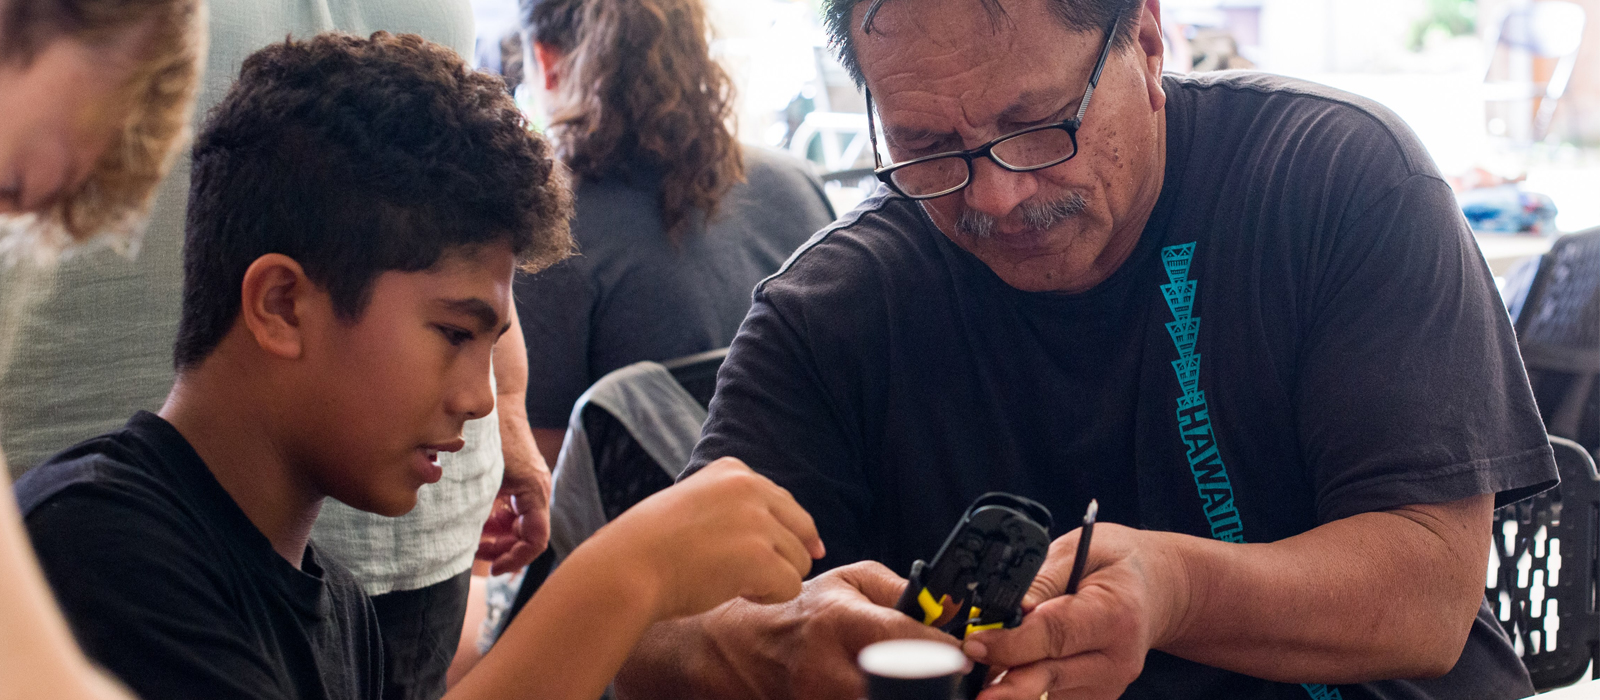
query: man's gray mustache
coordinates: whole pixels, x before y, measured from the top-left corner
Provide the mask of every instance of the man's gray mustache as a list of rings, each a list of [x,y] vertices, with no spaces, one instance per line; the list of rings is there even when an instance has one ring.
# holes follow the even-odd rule
[[[1082,194],[1070,193],[1057,200],[1045,202],[1026,201],[1018,205],[1017,211],[1026,227],[1032,231],[1046,230],[1085,211],[1088,205]],[[996,218],[968,207],[956,222],[957,231],[965,235],[982,239],[992,237],[998,222]]]

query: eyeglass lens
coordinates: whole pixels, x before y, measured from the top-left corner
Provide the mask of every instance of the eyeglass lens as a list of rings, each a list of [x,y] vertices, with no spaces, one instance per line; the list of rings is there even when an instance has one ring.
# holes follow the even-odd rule
[[[1008,169],[1021,171],[1043,168],[1065,161],[1075,155],[1076,146],[1071,133],[1065,128],[1048,128],[1022,133],[995,143],[990,150],[990,157]],[[906,164],[894,170],[890,176],[897,187],[906,195],[915,197],[936,195],[956,190],[966,185],[971,176],[969,161],[959,154],[953,156]]]

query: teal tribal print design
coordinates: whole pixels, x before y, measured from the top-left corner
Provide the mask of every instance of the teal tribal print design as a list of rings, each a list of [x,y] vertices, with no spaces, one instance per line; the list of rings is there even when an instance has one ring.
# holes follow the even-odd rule
[[[1202,318],[1192,315],[1198,283],[1188,275],[1197,245],[1193,242],[1162,248],[1162,260],[1169,282],[1159,287],[1174,320],[1165,326],[1179,355],[1172,365],[1183,393],[1177,400],[1177,420],[1180,436],[1187,448],[1187,459],[1214,539],[1244,544],[1243,525],[1235,504],[1233,488],[1222,456],[1216,444],[1213,424],[1204,393],[1199,387],[1201,354],[1195,352]],[[1343,700],[1339,690],[1319,684],[1302,684],[1312,700]]]
[[[1194,242],[1163,248],[1162,256],[1169,283],[1160,287],[1174,320],[1165,325],[1179,355],[1172,365],[1184,394],[1177,399],[1177,419],[1181,438],[1187,447],[1187,459],[1214,539],[1243,544],[1243,525],[1234,503],[1234,491],[1221,454],[1217,447],[1205,394],[1199,387],[1201,354],[1195,352],[1202,319],[1192,315],[1198,282],[1187,278],[1195,248]]]

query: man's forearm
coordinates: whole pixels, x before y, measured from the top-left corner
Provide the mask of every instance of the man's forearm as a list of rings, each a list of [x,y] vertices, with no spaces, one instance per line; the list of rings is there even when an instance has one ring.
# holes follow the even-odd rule
[[[529,361],[518,318],[513,310],[510,328],[496,345],[494,366],[500,431],[507,472],[513,481],[534,479],[539,471],[548,472],[548,467],[538,464],[542,460],[528,422],[525,402],[529,368]]]
[[[643,636],[614,680],[614,687],[620,700],[705,700],[709,698],[763,698],[762,680],[785,677],[788,670],[776,666],[761,668],[760,661],[784,657],[774,653],[764,635],[773,619],[781,620],[780,606],[759,605],[742,599],[734,599],[706,613],[655,624]],[[721,651],[729,645],[753,654],[738,660],[728,658]],[[761,678],[748,677],[753,671]]]
[[[543,459],[527,421],[525,408],[521,404],[524,395],[520,393],[510,394],[502,393],[497,396],[499,404],[504,408],[498,414],[499,429],[507,473],[522,475],[538,470]]]
[[[1168,639],[1158,639],[1155,647],[1191,660],[1272,680],[1335,683],[1387,678],[1431,677],[1446,673],[1458,659],[1480,601],[1487,562],[1492,495],[1462,501],[1353,516],[1271,544],[1237,545],[1166,533],[1145,533],[1177,555],[1189,593]]]
[[[716,697],[696,692],[694,688],[703,680],[690,673],[691,659],[696,656],[694,650],[704,639],[699,631],[702,615],[655,624],[644,634],[613,681],[613,687],[619,700],[694,700],[701,697]]]

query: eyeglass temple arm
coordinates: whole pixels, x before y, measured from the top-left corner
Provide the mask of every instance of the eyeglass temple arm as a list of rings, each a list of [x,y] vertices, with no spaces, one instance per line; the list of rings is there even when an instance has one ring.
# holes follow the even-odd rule
[[[1074,119],[1076,123],[1081,125],[1092,97],[1095,91],[1110,52],[1120,21],[1120,17],[1114,19],[1107,29],[1106,41],[1091,76],[1079,109]]]
[[[869,139],[874,160],[874,166],[875,170],[881,170],[883,166],[879,152],[878,143],[876,136],[876,130],[875,120],[873,115],[874,107],[870,91],[870,89],[863,84],[866,107],[866,114],[868,123]]]

